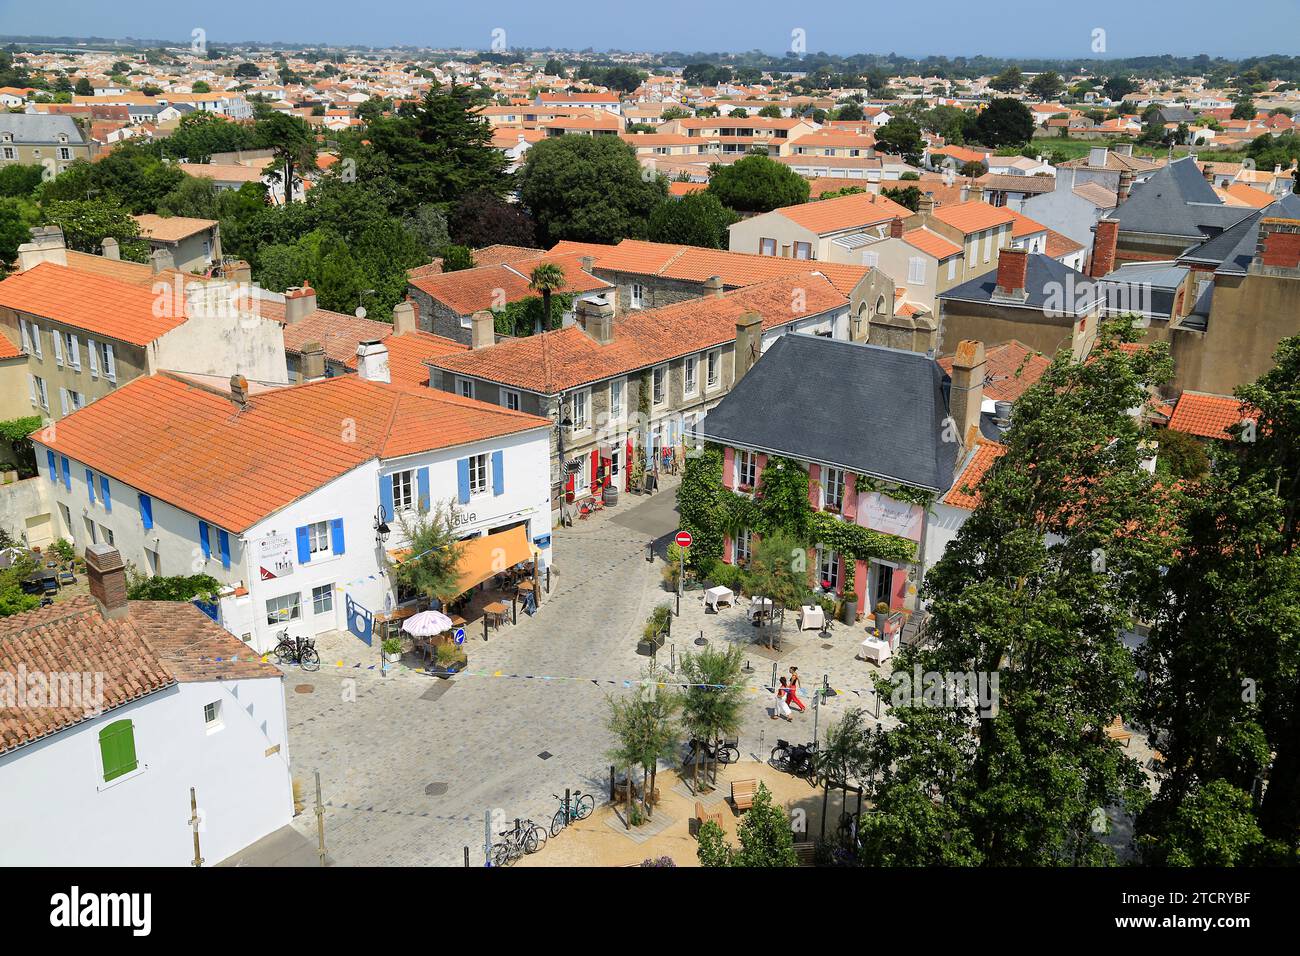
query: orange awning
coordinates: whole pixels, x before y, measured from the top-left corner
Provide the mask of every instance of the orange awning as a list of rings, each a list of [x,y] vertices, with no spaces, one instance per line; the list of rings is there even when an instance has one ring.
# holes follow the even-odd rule
[[[513,566],[531,559],[532,553],[524,524],[510,529],[461,542],[461,555],[459,566],[458,592],[463,594],[471,588]]]

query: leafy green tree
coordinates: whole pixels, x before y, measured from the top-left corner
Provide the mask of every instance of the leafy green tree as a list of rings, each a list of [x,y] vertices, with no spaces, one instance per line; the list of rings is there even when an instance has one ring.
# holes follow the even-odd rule
[[[835,112],[835,117],[837,120],[850,121],[861,121],[865,119],[865,114],[861,105],[855,102],[850,102],[839,106]]]
[[[882,195],[914,212],[918,211],[921,198],[923,194],[917,186],[907,186],[899,188],[886,187],[882,189]]]
[[[211,92],[211,85],[204,81],[200,80],[194,82],[191,87],[192,92],[196,94],[205,94]]]
[[[766,212],[776,208],[807,202],[810,192],[809,182],[788,166],[763,156],[750,155],[728,166],[711,166],[708,190],[722,205],[741,212]]]
[[[424,204],[415,208],[402,222],[405,229],[431,257],[451,242],[446,215],[434,204]]]
[[[667,194],[667,184],[660,176],[645,177],[634,150],[614,136],[574,136],[559,136],[539,142],[528,151],[525,163],[518,174],[520,199],[536,220],[539,237],[546,246],[563,239],[610,243],[626,238],[644,238],[651,210]]]
[[[6,617],[32,610],[39,606],[40,600],[39,596],[26,594],[22,589],[22,581],[36,569],[36,562],[30,558],[25,558],[14,563],[9,567],[0,569],[0,618]]]
[[[487,191],[478,191],[467,195],[456,202],[449,216],[449,226],[454,242],[474,248],[481,248],[496,244],[532,247],[536,246],[536,227],[533,220],[519,203],[507,201]]]
[[[1125,97],[1139,89],[1139,85],[1129,76],[1116,74],[1109,77],[1103,85],[1103,89],[1108,99],[1115,102],[1122,101]]]
[[[259,142],[258,135],[253,128],[207,111],[194,111],[182,117],[171,135],[161,141],[160,148],[165,155],[198,163],[208,162],[213,153],[231,152],[253,148]]]
[[[0,199],[0,277],[4,276],[8,269],[17,259],[19,246],[30,240],[30,225],[19,202],[12,199]]]
[[[1159,472],[1177,479],[1194,479],[1203,477],[1209,471],[1209,460],[1204,446],[1200,441],[1184,432],[1166,429],[1159,433],[1158,446],[1157,468]]]
[[[909,164],[916,165],[920,163],[924,147],[920,126],[913,120],[897,116],[892,118],[877,130],[875,135],[877,148],[887,153],[900,156]]]
[[[13,164],[0,167],[0,197],[31,197],[41,183],[43,176],[43,168],[39,165],[30,165]]]
[[[782,113],[780,107],[773,105],[763,106],[759,111],[757,115],[764,118],[782,118]]]
[[[243,62],[236,67],[233,74],[235,78],[246,79],[254,79],[259,78],[261,74],[261,70],[256,64],[249,62]]]
[[[723,737],[738,733],[744,704],[744,689],[740,686],[744,652],[739,644],[729,644],[722,648],[707,647],[698,652],[684,654],[681,663],[681,682],[687,685],[681,700],[681,720],[683,728],[690,737],[716,745]],[[696,786],[698,762],[692,765],[692,789]]]
[[[471,250],[464,246],[452,244],[444,247],[439,254],[442,260],[441,267],[442,273],[451,272],[474,268],[475,264]]]
[[[310,277],[317,271],[310,251],[305,244],[275,244],[264,247],[261,252],[257,277],[259,282],[264,288],[277,292],[282,292],[291,287],[300,286],[305,282],[310,282]]]
[[[420,593],[443,602],[453,600],[460,595],[459,575],[464,546],[459,541],[455,524],[454,509],[449,503],[436,503],[428,512],[412,520],[402,519],[401,527],[408,541],[409,555],[392,568],[392,574],[398,581]]]
[[[653,798],[658,761],[674,758],[680,745],[680,736],[674,716],[681,705],[681,695],[665,686],[666,676],[652,667],[645,672],[633,694],[607,698],[608,713],[605,726],[616,739],[616,745],[608,754],[617,766],[642,768],[642,802],[648,817],[653,818]]]
[[[773,803],[772,793],[760,782],[751,805],[736,829],[739,848],[732,848],[725,842],[725,836],[716,823],[709,822],[701,826],[696,854],[704,867],[726,866],[756,868],[795,867],[798,863],[793,844],[793,833],[789,818],[782,808]]]
[[[998,74],[989,81],[990,87],[1001,92],[1012,92],[1020,89],[1023,84],[1023,77],[1019,68],[1012,64]]]
[[[739,220],[739,216],[726,207],[713,195],[707,191],[697,191],[676,199],[667,199],[655,207],[649,222],[648,238],[653,241],[722,249],[727,248],[729,243],[728,227]]]
[[[979,113],[968,131],[968,138],[990,148],[1025,145],[1032,137],[1035,125],[1032,114],[1024,104],[1012,98],[999,98],[991,101],[988,107]]]
[[[1038,74],[1030,82],[1027,89],[1029,94],[1040,101],[1046,102],[1053,100],[1060,95],[1063,89],[1063,83],[1059,74],[1051,69]]]
[[[556,76],[562,79],[566,78],[566,70],[562,61],[553,57],[547,60],[542,71],[547,75],[552,76]]]
[[[197,599],[212,600],[222,585],[210,575],[200,574],[185,576],[152,576],[143,574],[132,568],[129,577],[127,594],[128,600],[182,602]]]
[[[534,267],[530,273],[528,286],[530,290],[541,294],[543,315],[550,316],[552,298],[555,293],[563,289],[567,283],[567,279],[563,270],[558,264],[554,263],[543,262]],[[544,329],[539,322],[535,331],[539,332]]]
[[[255,132],[260,144],[273,150],[277,169],[271,174],[283,186],[286,204],[292,203],[295,190],[295,184],[301,180],[301,173],[315,169],[316,141],[315,134],[308,122],[297,116],[267,109],[255,122]]]
[[[711,820],[703,823],[698,831],[697,857],[702,867],[710,868],[731,866],[734,851],[727,842],[725,833],[717,823]]]
[[[1235,120],[1247,120],[1252,119],[1256,116],[1257,109],[1253,100],[1248,96],[1241,96],[1235,100],[1233,109],[1230,117]]]
[[[118,240],[122,257],[129,260],[143,262],[148,260],[148,244],[139,238],[139,227],[128,211],[113,202],[92,199],[86,200],[51,201],[41,204],[42,218],[45,224],[57,225],[62,229],[68,248],[97,255],[101,251],[103,238],[110,237]]]
[[[1250,864],[1265,841],[1252,809],[1250,794],[1221,779],[1214,779],[1184,796],[1174,809],[1166,830],[1158,843],[1150,838],[1139,838],[1139,846],[1145,849],[1144,861],[1153,865],[1166,866],[1229,867]]]

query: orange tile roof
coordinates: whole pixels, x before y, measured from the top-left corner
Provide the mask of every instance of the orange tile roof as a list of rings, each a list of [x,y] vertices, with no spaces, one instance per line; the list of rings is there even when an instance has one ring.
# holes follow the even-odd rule
[[[940,221],[967,234],[991,228],[1014,221],[1012,212],[1005,208],[996,207],[977,200],[937,206],[932,215]]]
[[[1249,408],[1244,410],[1238,398],[1188,390],[1182,393],[1178,400],[1168,426],[1172,429],[1207,438],[1230,439],[1226,429],[1239,424],[1243,418],[1249,417]]]
[[[529,275],[536,266],[544,262],[558,264],[565,274],[566,284],[560,291],[564,293],[583,293],[609,288],[609,284],[583,271],[578,256],[550,255],[543,259],[520,261],[515,267],[508,264],[484,266],[454,272],[408,278],[411,284],[461,315],[467,315],[524,299],[538,294],[529,289]]]
[[[1046,226],[1014,210],[1008,210],[1013,217],[1012,238],[1022,238],[1047,230]]]
[[[159,317],[154,314],[158,298],[151,289],[43,261],[29,270],[10,276],[0,283],[0,305],[99,335],[136,345],[146,345],[185,322],[184,304],[180,302],[176,315]]]
[[[0,331],[0,360],[10,359],[20,357],[24,354],[18,345],[11,341],[6,333]]]
[[[683,196],[695,192],[705,190],[709,187],[707,183],[688,182],[671,182],[669,185],[669,194],[673,196]]]
[[[218,181],[261,182],[262,173],[259,169],[238,164],[212,164],[178,163],[176,167],[188,175]]]
[[[955,480],[952,486],[942,500],[944,504],[972,511],[978,505],[980,498],[979,486],[995,462],[1007,452],[1007,446],[984,439],[978,439],[973,457]]]
[[[322,309],[318,309],[297,322],[285,325],[283,331],[285,352],[301,353],[304,346],[313,341],[321,344],[328,359],[345,364],[355,357],[358,342],[376,339],[385,339],[392,335],[392,324]]]
[[[823,234],[858,228],[912,215],[910,210],[888,198],[867,192],[850,194],[826,200],[821,200],[780,208],[774,211],[795,223],[818,234]]]
[[[1083,245],[1063,234],[1049,228],[1047,230],[1046,255],[1052,258],[1058,258],[1084,249]]]
[[[546,333],[501,341],[493,346],[433,360],[431,366],[549,395],[616,375],[625,374],[688,354],[734,341],[736,319],[750,310],[762,315],[764,330],[846,306],[847,300],[825,276],[811,272],[751,286],[719,296],[702,297],[651,310],[632,310],[615,318],[613,342],[601,346],[576,325]],[[791,312],[796,290],[803,293],[803,312]]]
[[[917,249],[942,261],[947,258],[962,253],[962,248],[944,237],[924,228],[917,228],[904,233],[903,240]]]
[[[239,533],[358,465],[373,458],[394,458],[552,425],[548,420],[436,390],[373,382],[349,375],[258,393],[242,411],[225,395],[166,374],[136,379],[61,420],[54,438],[36,433],[33,439],[94,469],[230,531]],[[356,423],[346,441],[340,422]]]
[[[1051,364],[1051,359],[1016,340],[987,349],[983,397],[990,400],[1015,402],[1027,388],[1035,384]],[[953,356],[947,356],[938,360],[941,367],[951,376],[952,372]]]
[[[133,217],[139,226],[141,235],[146,238],[167,242],[178,242],[193,235],[211,229],[219,224],[216,220],[176,216],[164,217],[152,214],[144,214]]]
[[[469,351],[469,346],[460,342],[420,330],[415,330],[398,335],[389,335],[382,340],[389,353],[390,378],[394,384],[414,386],[427,386],[429,379],[428,359]],[[354,370],[357,366],[355,342],[352,352],[345,364]]]
[[[1276,201],[1275,197],[1264,191],[1244,183],[1234,183],[1221,187],[1215,187],[1215,191],[1228,205],[1243,206],[1258,209],[1265,207]]]
[[[476,266],[481,266],[501,264],[512,264],[540,259],[546,254],[543,249],[503,244],[494,244],[482,248],[473,250],[472,255]],[[520,267],[519,271],[526,271]]]

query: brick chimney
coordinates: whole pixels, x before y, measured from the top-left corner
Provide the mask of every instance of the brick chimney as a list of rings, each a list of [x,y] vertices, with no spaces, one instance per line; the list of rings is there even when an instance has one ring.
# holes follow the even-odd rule
[[[376,339],[359,342],[357,352],[357,366],[359,378],[368,381],[390,383],[389,352],[381,340]]]
[[[1094,228],[1094,241],[1089,276],[1096,278],[1103,276],[1114,270],[1120,221],[1108,218],[1099,220]]]
[[[246,378],[242,375],[236,373],[230,377],[230,393],[232,401],[242,408],[246,408],[248,404],[248,384]]]
[[[291,287],[284,292],[285,309],[285,325],[295,324],[317,310],[316,292],[307,283],[300,287]]]
[[[889,228],[889,237],[896,239],[901,239],[904,234],[904,223],[902,217],[898,217],[890,221]]]
[[[1028,255],[1027,249],[1008,246],[1001,249],[998,254],[996,296],[1002,298],[1015,298],[1023,301],[1027,297],[1026,282]]]
[[[110,619],[120,618],[129,614],[125,566],[117,549],[107,544],[92,544],[85,548],[85,559],[90,593],[97,603],[103,616]]]
[[[120,261],[120,250],[118,240],[113,237],[105,237],[101,242],[102,254],[104,258],[116,261]]]
[[[1260,219],[1254,264],[1265,268],[1293,270],[1300,269],[1300,218],[1268,217]]]
[[[576,304],[576,317],[579,325],[588,336],[599,344],[606,345],[614,340],[614,310],[607,295],[595,298],[579,300]]]
[[[474,350],[492,346],[495,342],[495,331],[494,316],[492,312],[485,310],[473,313],[471,320],[471,345]]]
[[[326,357],[324,349],[320,342],[312,341],[304,344],[300,356],[300,368],[302,381],[315,381],[325,377]]]
[[[234,260],[221,264],[220,273],[226,279],[237,282],[251,282],[251,267],[246,260]]]
[[[400,335],[418,330],[418,314],[416,305],[411,299],[407,299],[394,306],[392,315],[394,335]]]
[[[1133,173],[1126,169],[1121,171],[1119,178],[1117,193],[1117,203],[1122,203],[1129,197],[1134,178]]]
[[[25,271],[42,262],[49,262],[63,266],[67,265],[67,252],[62,229],[57,226],[43,226],[30,229],[31,241],[18,246],[20,271]]]
[[[734,360],[734,382],[738,382],[755,363],[761,355],[762,333],[762,317],[756,312],[745,312],[736,322],[736,338]]]
[[[927,193],[923,193],[918,202],[918,214],[926,216],[932,215],[936,204],[933,196]]]
[[[721,277],[716,275],[706,278],[704,285],[704,293],[705,297],[711,296],[720,297],[724,295],[724,287]]]
[[[951,418],[958,431],[958,439],[964,448],[972,427],[978,428],[983,398],[983,388],[986,371],[986,357],[983,343],[975,340],[964,340],[959,343],[953,359],[949,403]]]
[[[171,271],[175,270],[175,263],[173,255],[170,250],[160,248],[153,251],[150,256],[150,262],[153,274],[156,275],[165,271]]]

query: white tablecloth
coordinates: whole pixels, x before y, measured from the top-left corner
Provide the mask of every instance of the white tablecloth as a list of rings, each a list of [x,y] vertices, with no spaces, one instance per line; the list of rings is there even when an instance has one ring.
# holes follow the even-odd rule
[[[716,613],[718,602],[724,602],[730,605],[734,605],[734,593],[728,588],[719,586],[705,590],[704,599],[706,607],[711,607]]]
[[[861,643],[863,658],[879,663],[889,659],[892,655],[889,643],[879,638],[869,637]]]
[[[773,600],[760,597],[756,597],[751,599],[750,605],[746,612],[747,617],[753,620],[761,611],[766,615],[770,616],[773,606]]]
[[[825,624],[825,617],[823,609],[819,606],[802,606],[800,614],[800,630],[821,630]]]

